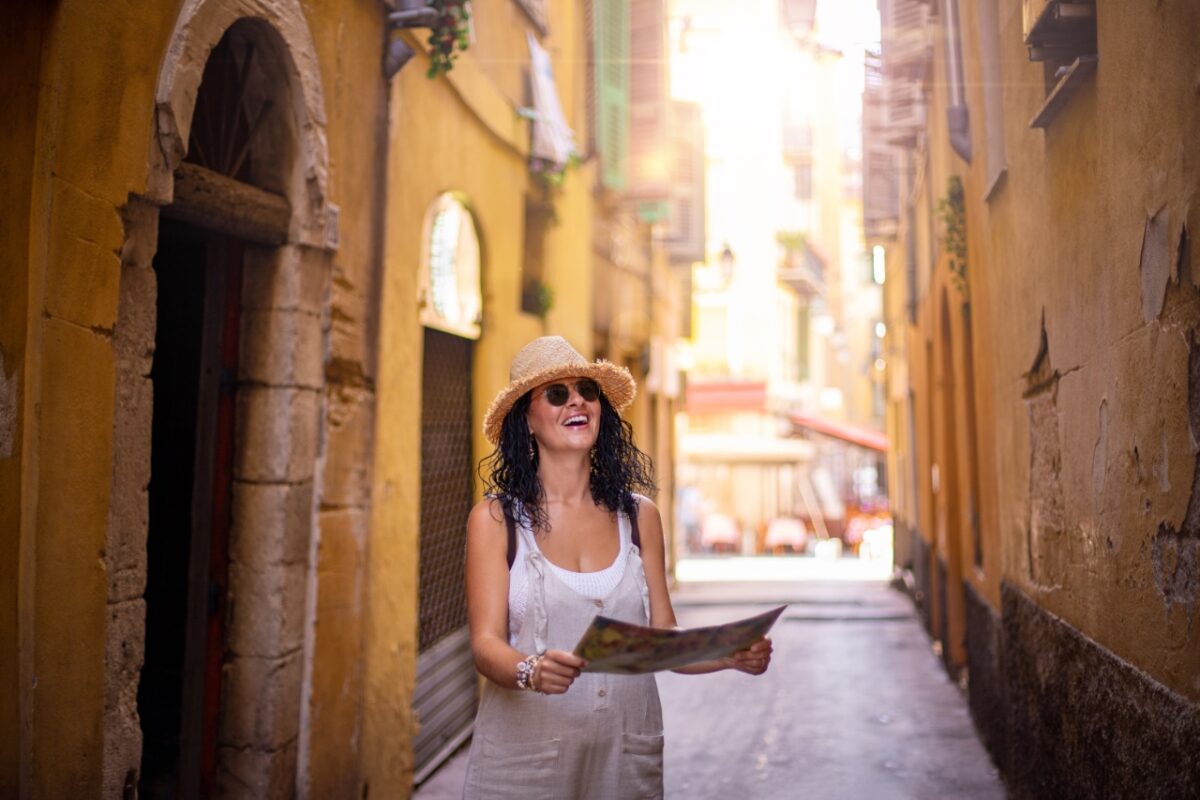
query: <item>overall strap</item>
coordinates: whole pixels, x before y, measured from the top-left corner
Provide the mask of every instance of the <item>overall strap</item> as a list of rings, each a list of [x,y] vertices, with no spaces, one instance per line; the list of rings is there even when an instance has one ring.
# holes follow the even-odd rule
[[[510,503],[502,501],[502,507],[506,525],[507,533],[507,565],[510,571],[514,563],[517,550],[516,527],[516,523],[511,511],[511,507]]]
[[[636,500],[633,502],[634,510],[632,514],[628,515],[631,528],[631,541],[634,547],[638,547],[639,551],[641,546],[638,519],[638,504]]]

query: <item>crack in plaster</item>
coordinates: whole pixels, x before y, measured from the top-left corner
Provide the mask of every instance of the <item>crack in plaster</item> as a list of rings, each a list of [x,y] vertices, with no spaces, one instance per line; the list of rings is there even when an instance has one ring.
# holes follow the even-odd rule
[[[1094,502],[1098,505],[1103,494],[1107,464],[1108,416],[1108,406],[1106,398],[1101,401],[1099,409],[1098,437],[1093,449],[1092,470],[1092,481]]]
[[[1039,349],[1030,370],[1026,374],[1026,388],[1023,395],[1029,416],[1030,466],[1028,491],[1029,509],[1026,536],[1029,577],[1031,582],[1043,590],[1060,583],[1066,552],[1063,539],[1067,531],[1065,501],[1061,478],[1062,466],[1062,450],[1057,403],[1057,388],[1061,375],[1051,364],[1048,339],[1043,312]]]
[[[1167,287],[1171,277],[1172,267],[1170,251],[1167,208],[1165,205],[1148,218],[1145,224],[1140,260],[1143,317],[1146,322],[1154,320],[1161,314],[1165,301]]]

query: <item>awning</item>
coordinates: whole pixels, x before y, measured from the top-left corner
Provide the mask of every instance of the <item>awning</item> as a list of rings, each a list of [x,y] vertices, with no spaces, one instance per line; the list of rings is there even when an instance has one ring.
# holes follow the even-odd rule
[[[790,418],[793,425],[823,435],[841,440],[851,444],[880,452],[886,452],[889,446],[886,434],[870,429],[811,416],[794,414]]]
[[[686,390],[686,412],[691,413],[717,413],[737,411],[765,411],[767,403],[767,384],[762,381],[716,380],[695,380],[688,382]]]
[[[689,433],[679,438],[678,448],[681,459],[690,463],[797,464],[810,462],[815,456],[815,447],[811,442],[790,438],[772,438],[731,434],[703,434]]]

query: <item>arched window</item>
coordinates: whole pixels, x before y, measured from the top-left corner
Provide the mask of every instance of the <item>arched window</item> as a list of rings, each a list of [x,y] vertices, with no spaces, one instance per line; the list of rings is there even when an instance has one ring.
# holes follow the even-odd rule
[[[448,192],[439,196],[431,206],[425,220],[419,292],[420,318],[423,325],[469,339],[478,339],[481,333],[482,303],[479,241],[474,219],[464,199],[459,193]]]

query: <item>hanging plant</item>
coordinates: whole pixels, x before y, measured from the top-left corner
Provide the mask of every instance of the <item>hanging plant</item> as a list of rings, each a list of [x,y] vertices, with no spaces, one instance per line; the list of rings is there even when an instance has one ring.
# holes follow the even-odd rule
[[[956,287],[964,299],[968,299],[967,266],[967,246],[964,191],[961,180],[958,176],[951,176],[948,181],[947,194],[937,202],[937,211],[943,224],[944,232],[942,243],[948,258],[948,266]]]
[[[426,76],[432,80],[440,74],[449,72],[458,53],[468,50],[470,34],[470,0],[428,0],[428,6],[439,12],[435,22],[431,25],[428,42],[430,49],[430,63]]]

